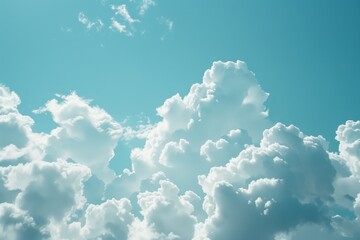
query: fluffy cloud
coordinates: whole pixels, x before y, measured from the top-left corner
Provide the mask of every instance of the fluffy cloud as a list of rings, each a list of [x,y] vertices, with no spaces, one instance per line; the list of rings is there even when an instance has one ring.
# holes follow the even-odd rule
[[[34,133],[32,129],[33,119],[20,113],[17,108],[21,99],[6,87],[0,86],[0,238],[13,239],[75,239],[79,240],[96,239],[166,240],[175,239],[240,239],[282,240],[323,239],[343,240],[360,238],[360,122],[348,121],[337,129],[336,138],[339,142],[339,152],[328,152],[326,140],[320,136],[307,136],[296,127],[270,123],[265,104],[268,94],[262,90],[255,77],[243,61],[231,62],[216,62],[205,72],[202,82],[193,85],[184,97],[177,94],[168,99],[156,110],[161,119],[158,123],[140,126],[137,130],[123,126],[113,119],[106,111],[73,93],[67,96],[59,96],[46,104],[35,113],[49,112],[57,127],[48,133]],[[144,141],[143,146],[131,150],[132,169],[123,169],[121,176],[116,176],[115,172],[121,172],[108,162],[113,159],[115,147],[123,142]],[[128,13],[126,7],[113,9],[129,24],[135,21]]]
[[[10,92],[5,86],[0,86],[0,132],[2,133],[0,136],[0,148],[2,149],[7,146],[11,145],[17,149],[25,147],[29,139],[28,135],[30,134],[33,121],[31,118],[22,115],[18,112],[17,107],[20,103],[20,99],[15,92]],[[6,155],[3,149],[2,154]]]
[[[89,167],[94,175],[95,175],[106,183],[110,182],[115,178],[115,174],[108,166],[109,161],[114,157],[114,151],[122,132],[122,128],[120,124],[113,120],[111,116],[101,108],[90,106],[88,101],[81,98],[74,93],[67,96],[61,96],[60,101],[54,99],[50,101],[42,108],[37,112],[42,112],[47,111],[51,113],[53,120],[59,127],[52,130],[48,140],[48,146],[46,150],[48,160],[61,158],[62,159],[69,159],[85,165]]]
[[[250,146],[241,152],[239,156],[231,160],[225,167],[213,167],[208,176],[199,176],[199,181],[206,195],[203,207],[209,216],[205,223],[198,225],[198,240],[205,236],[211,239],[236,239],[240,237],[246,239],[273,239],[277,233],[286,231],[301,224],[308,223],[321,223],[325,224],[329,221],[326,206],[332,199],[335,170],[324,147],[324,139],[320,137],[305,136],[299,129],[293,126],[287,126],[279,123],[265,131],[259,147]]]
[[[10,112],[17,112],[17,107],[21,102],[19,97],[15,92],[11,91],[6,87],[2,85],[0,85],[0,111],[2,114]]]
[[[131,204],[129,200],[125,199],[118,200],[112,199],[98,205],[91,205],[87,208],[85,216],[86,223],[82,230],[85,239],[95,239],[99,238],[104,239],[125,239],[128,237],[129,229],[129,225],[133,222],[134,218],[133,214],[131,214]]]
[[[17,108],[21,102],[20,99],[15,92],[11,92],[8,88],[0,85],[0,157],[0,166],[5,166],[11,164],[15,164],[26,161],[30,159],[39,157],[42,153],[43,144],[42,135],[33,133],[31,128],[34,122],[30,117],[22,115]]]
[[[194,208],[189,199],[198,197],[192,192],[188,192],[181,196],[178,196],[179,190],[177,186],[170,182],[165,180],[160,180],[160,187],[157,191],[151,192],[143,192],[138,195],[138,202],[141,208],[141,212],[144,217],[144,219],[149,225],[152,224],[157,232],[167,235],[172,235],[180,239],[190,239],[193,235],[196,219],[192,214],[194,210]]]
[[[90,171],[85,166],[64,162],[55,162],[51,163],[40,161],[36,161],[29,163],[6,167],[1,169],[1,175],[4,179],[7,190],[18,190],[20,191],[15,200],[16,205],[25,210],[34,218],[37,223],[42,224],[47,223],[51,218],[60,221],[71,212],[69,211],[81,208],[85,202],[83,195],[83,182],[90,176]]]
[[[354,176],[360,178],[360,121],[354,122],[356,121],[347,121],[344,125],[340,125],[336,132],[337,135],[336,138],[339,142],[339,150],[340,154],[345,160],[347,165]]]
[[[262,90],[255,77],[244,62],[238,61],[236,62],[216,62],[205,72],[202,83],[193,85],[188,93],[184,98],[177,94],[166,100],[162,106],[157,109],[158,114],[162,119],[147,135],[145,146],[133,150],[131,156],[133,163],[133,172],[132,177],[138,181],[137,189],[132,186],[133,191],[139,190],[140,182],[158,171],[164,172],[169,178],[173,182],[181,188],[185,187],[195,191],[201,191],[196,183],[198,175],[206,173],[213,166],[221,165],[228,161],[230,157],[236,156],[240,150],[244,148],[244,144],[259,141],[263,130],[270,124],[267,118],[267,111],[264,103],[269,95]],[[126,173],[117,183],[119,188],[125,188],[130,175]],[[220,141],[215,148],[211,146],[211,142],[217,142]],[[224,159],[219,159],[221,154],[215,152],[222,152]],[[183,172],[187,172],[187,178],[183,178]]]
[[[15,205],[7,203],[0,203],[0,233],[1,239],[14,239],[18,240],[39,239],[44,239],[48,238],[48,234],[42,233],[36,225],[33,219],[24,211],[16,207]]]

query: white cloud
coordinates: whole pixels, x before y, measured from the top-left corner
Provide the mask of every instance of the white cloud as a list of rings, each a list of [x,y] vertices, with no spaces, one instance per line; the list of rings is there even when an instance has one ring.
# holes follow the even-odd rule
[[[194,208],[190,201],[186,198],[190,194],[179,196],[179,190],[177,186],[166,180],[160,180],[160,186],[157,191],[151,192],[143,192],[138,194],[138,202],[141,208],[141,212],[144,217],[144,220],[150,225],[152,224],[156,231],[163,234],[176,236],[180,239],[191,239],[193,235],[196,219],[192,214],[194,212]]]
[[[104,25],[103,21],[100,19],[96,19],[95,21],[91,21],[83,12],[80,12],[78,15],[78,21],[83,24],[86,28],[86,29],[91,30],[94,26],[97,31],[100,31]]]
[[[47,234],[41,232],[34,222],[33,218],[29,216],[26,212],[16,207],[15,205],[7,203],[0,203],[0,233],[1,239],[14,239],[18,240],[39,239],[46,239],[48,238]]]
[[[47,111],[51,113],[53,120],[59,126],[52,130],[49,136],[46,150],[47,156],[47,160],[55,160],[59,158],[78,162],[87,166],[91,169],[92,173],[102,180],[106,183],[110,182],[114,179],[115,174],[108,166],[109,161],[114,157],[114,150],[122,133],[122,128],[120,124],[114,120],[109,114],[99,107],[89,106],[90,102],[81,98],[74,93],[67,96],[60,96],[60,101],[55,99],[50,101],[42,108],[37,112],[42,112]]]
[[[0,157],[0,166],[5,166],[11,164],[15,164],[33,159],[38,157],[42,154],[44,142],[43,134],[37,134],[32,132],[32,126],[34,123],[33,119],[28,116],[25,116],[20,113],[17,108],[21,101],[15,92],[12,92],[5,87],[0,85]]]
[[[0,85],[0,113],[5,113],[13,111],[16,111],[17,106],[21,103],[20,99],[16,93],[12,91],[9,90],[9,89],[2,85]]]
[[[131,24],[136,22],[140,22],[140,20],[132,18],[129,13],[127,9],[125,4],[123,4],[118,6],[112,5],[111,8],[117,12],[114,14],[117,14],[123,17],[124,20]]]
[[[210,167],[224,164],[232,157],[236,156],[246,143],[256,142],[260,139],[262,132],[269,124],[266,107],[263,105],[269,95],[261,89],[253,73],[249,70],[244,62],[239,61],[235,62],[215,62],[211,68],[205,72],[202,83],[194,84],[185,98],[177,94],[166,100],[162,106],[157,109],[158,115],[163,119],[148,133],[144,148],[137,148],[132,151],[133,171],[132,178],[138,183],[132,186],[132,191],[138,191],[141,181],[160,171],[164,172],[169,179],[181,188],[185,187],[194,191],[202,191],[196,183],[198,174],[206,174]],[[230,141],[226,149],[207,149],[202,145],[211,144],[208,142],[224,141]],[[127,189],[129,174],[125,174],[117,181],[118,187]],[[241,132],[238,141],[228,136],[233,130]],[[218,151],[228,158],[215,160]],[[205,154],[213,155],[214,161],[210,162],[206,158]],[[183,172],[187,172],[187,178],[183,178]]]
[[[85,216],[86,224],[81,230],[86,239],[95,239],[99,238],[104,239],[127,239],[129,232],[129,225],[134,221],[134,217],[131,211],[131,204],[129,200],[125,199],[116,200],[114,199],[110,199],[99,205],[91,205],[87,208]]]
[[[110,28],[111,29],[115,31],[117,31],[121,33],[123,33],[127,36],[132,36],[132,33],[128,31],[126,26],[120,23],[116,20],[113,18],[112,17],[111,22],[112,22]]]
[[[150,18],[144,16],[147,11],[152,7],[156,6],[157,4],[155,0],[131,0],[124,2],[120,4],[113,1],[106,1],[102,0],[99,4],[99,9],[108,8],[112,10],[109,15],[108,11],[102,13],[108,17],[96,18],[91,18],[86,15],[83,11],[79,12],[78,16],[78,20],[89,32],[92,28],[99,32],[105,25],[106,28],[116,32],[122,33],[126,36],[135,36],[138,31],[142,36],[146,31],[145,26],[146,28],[149,26],[142,24]],[[160,20],[160,24],[162,24],[166,27],[167,31],[173,31],[174,22],[168,18],[160,17],[156,17],[154,18]],[[165,35],[160,37],[164,39]],[[136,13],[134,9],[138,10]]]
[[[221,138],[215,142],[211,140],[207,140],[200,148],[200,155],[210,162],[218,162],[222,165],[226,164],[232,157],[238,155],[245,145],[251,142],[250,138],[245,132],[238,129],[235,129],[230,131],[227,135]]]
[[[15,201],[16,205],[25,210],[35,219],[38,224],[43,224],[52,219],[59,221],[73,210],[81,208],[85,202],[83,195],[83,182],[90,176],[90,171],[85,166],[63,162],[58,162],[50,163],[42,161],[34,161],[30,163],[6,167],[0,169],[1,176],[4,178],[6,188],[10,190],[21,190],[17,196]]]
[[[331,202],[333,191],[333,181],[335,177],[335,172],[323,143],[324,139],[320,137],[306,136],[294,126],[285,126],[279,123],[265,132],[259,147],[249,146],[227,164],[223,167],[213,167],[208,175],[199,177],[199,181],[207,195],[203,205],[209,217],[203,224],[198,224],[197,228],[198,240],[205,236],[211,239],[235,239],[239,237],[246,239],[273,239],[276,234],[288,230],[305,223],[326,223],[328,218],[326,211],[326,205]],[[255,224],[261,231],[254,229]]]
[[[268,95],[261,87],[244,62],[216,62],[205,72],[202,82],[193,85],[184,97],[176,94],[165,101],[157,110],[160,121],[153,124],[141,122],[138,128],[124,127],[110,116],[106,111],[73,93],[67,96],[59,96],[46,104],[35,113],[49,112],[57,127],[49,133],[33,133],[32,126],[35,120],[18,112],[20,98],[6,87],[0,86],[0,236],[9,239],[67,239],[129,239],[133,240],[150,239],[237,239],[286,240],[317,239],[342,240],[360,238],[360,122],[348,121],[338,128],[336,138],[339,142],[339,153],[328,153],[326,140],[322,137],[307,136],[294,126],[286,126],[280,123],[271,126],[265,104]],[[125,169],[121,176],[116,176],[114,169],[110,169],[108,162],[114,158],[114,150],[119,143],[130,144],[135,138],[145,142],[143,146],[135,149],[131,152],[132,169]],[[121,15],[125,20],[126,26],[120,24],[116,31],[131,34],[127,28],[134,20],[123,7]]]
[[[156,2],[153,0],[141,0],[139,8],[139,13],[140,15],[144,15],[148,10],[151,7],[156,5]]]
[[[360,178],[360,121],[352,121],[348,120],[344,125],[340,125],[335,133],[337,134],[336,139],[340,142],[339,149],[340,155],[345,159],[348,166],[353,175]]]

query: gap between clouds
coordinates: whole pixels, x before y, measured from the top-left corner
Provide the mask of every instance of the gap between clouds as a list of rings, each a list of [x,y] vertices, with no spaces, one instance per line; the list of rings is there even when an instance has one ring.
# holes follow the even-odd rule
[[[268,119],[268,111],[265,104],[269,94],[262,89],[254,75],[243,61],[225,62],[215,62],[205,73],[201,83],[195,83],[184,98],[177,94],[168,99],[156,110],[162,120],[154,124],[145,123],[134,129],[116,121],[106,111],[73,93],[50,100],[34,113],[49,112],[57,127],[48,133],[37,133],[32,131],[33,119],[20,113],[17,108],[21,101],[17,94],[0,85],[0,236],[17,239],[211,239],[297,240],[306,238],[313,239],[358,239],[360,234],[360,121],[347,121],[336,130],[336,138],[339,142],[339,152],[328,152],[326,140],[321,136],[307,135],[293,125],[287,126],[281,123],[272,124]],[[139,147],[133,148],[129,157],[133,166],[118,175],[119,169],[113,169],[109,161],[125,161],[115,157],[115,148],[136,140]]]

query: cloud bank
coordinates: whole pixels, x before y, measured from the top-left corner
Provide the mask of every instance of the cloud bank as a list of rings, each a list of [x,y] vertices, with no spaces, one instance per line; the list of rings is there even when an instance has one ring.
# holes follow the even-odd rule
[[[326,140],[321,136],[311,136],[292,125],[287,126],[281,123],[271,123],[265,103],[269,95],[262,89],[254,75],[243,61],[227,62],[214,62],[204,74],[202,81],[193,85],[184,97],[176,94],[168,99],[156,110],[161,120],[150,125],[133,129],[113,119],[109,113],[74,93],[56,97],[34,112],[38,114],[49,112],[56,127],[49,132],[41,133],[33,132],[34,119],[19,112],[20,97],[5,86],[0,86],[0,235],[2,239],[179,239],[213,239],[293,240],[308,239],[360,239],[360,121],[347,121],[336,129],[336,139],[339,143],[338,152],[329,152]],[[126,161],[115,156],[115,150],[119,145],[124,146],[134,138],[143,143],[139,147],[133,148],[129,157],[132,163],[131,169],[116,169],[110,161]],[[138,21],[131,17],[125,7],[113,7],[129,24]],[[145,10],[154,5],[154,1],[142,1]],[[91,25],[83,15],[78,18]]]

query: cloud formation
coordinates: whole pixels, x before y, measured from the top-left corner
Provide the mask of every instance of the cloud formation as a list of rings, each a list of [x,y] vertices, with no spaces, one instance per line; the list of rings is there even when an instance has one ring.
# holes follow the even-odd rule
[[[153,0],[141,0],[139,7],[139,13],[140,15],[144,15],[149,8],[155,6],[156,4],[157,3]]]
[[[199,182],[206,194],[204,204],[208,217],[200,231],[204,231],[200,236],[206,236],[212,239],[235,239],[241,235],[246,239],[273,239],[278,232],[286,232],[300,224],[309,223],[317,223],[326,224],[329,220],[327,214],[326,202],[331,201],[334,189],[332,184],[335,177],[335,171],[324,148],[324,139],[320,137],[305,136],[299,129],[293,126],[287,126],[279,123],[265,131],[259,147],[251,146],[241,152],[239,156],[232,159],[226,166],[212,168],[208,176],[199,176]],[[263,231],[253,229],[255,225]]]
[[[94,28],[98,31],[102,30],[101,29],[104,25],[103,21],[100,19],[96,19],[95,21],[91,21],[83,12],[80,12],[78,15],[78,21],[85,26],[87,30],[92,30],[90,29]]]
[[[18,208],[14,205],[9,203],[0,203],[0,235],[2,239],[15,239],[19,240],[36,239],[45,239],[49,236],[43,233],[42,233],[38,227],[35,223],[31,216],[30,216],[24,211]]]
[[[47,133],[35,133],[32,128],[35,120],[20,113],[17,106],[21,103],[19,95],[0,85],[0,236],[6,239],[129,239],[133,240],[146,239],[213,239],[295,240],[306,239],[325,239],[340,240],[360,238],[360,121],[348,121],[338,127],[335,138],[339,141],[339,151],[329,152],[326,140],[321,136],[308,135],[295,126],[279,123],[273,124],[269,121],[266,101],[269,95],[261,88],[254,75],[243,61],[227,62],[215,62],[204,74],[202,81],[193,85],[185,96],[176,94],[168,99],[156,110],[160,118],[158,122],[140,126],[134,129],[116,121],[104,110],[74,93],[64,96],[59,95],[34,112],[38,114],[49,112],[56,127]],[[114,159],[116,146],[125,144],[135,138],[144,144],[132,150],[129,158],[132,162],[131,169],[119,169],[108,163]],[[129,15],[126,7],[114,8],[128,25],[137,21]]]
[[[49,160],[64,159],[69,159],[87,166],[91,169],[92,173],[102,180],[106,183],[110,182],[115,178],[115,174],[113,170],[109,169],[108,164],[114,155],[114,150],[122,133],[122,128],[120,124],[112,119],[112,118],[107,112],[100,108],[90,106],[88,101],[81,98],[74,93],[67,96],[59,96],[60,100],[54,99],[48,102],[44,107],[39,109],[36,113],[48,112],[52,114],[53,121],[59,126],[52,130],[47,140],[46,157]]]
[[[135,36],[139,31],[141,35],[147,34],[147,25],[143,23],[150,18],[156,19],[159,25],[163,25],[166,27],[166,31],[169,32],[173,30],[174,22],[168,18],[156,16],[145,16],[149,10],[157,5],[157,2],[153,0],[127,0],[129,1],[124,1],[120,4],[113,1],[101,1],[98,6],[99,14],[94,17],[88,17],[85,10],[78,13],[78,21],[89,31],[94,29],[98,32],[104,29],[109,29],[115,32],[121,33],[129,37]],[[165,33],[160,37],[161,41],[165,39]]]

